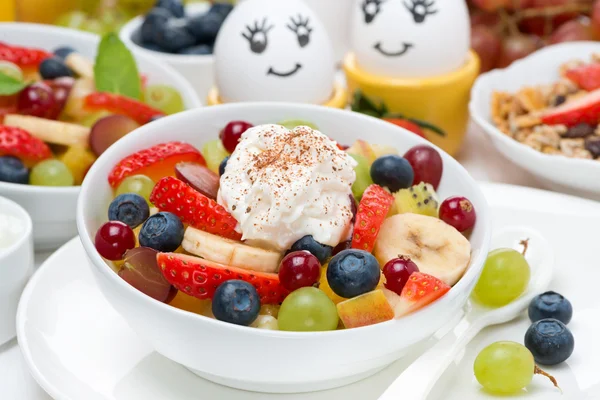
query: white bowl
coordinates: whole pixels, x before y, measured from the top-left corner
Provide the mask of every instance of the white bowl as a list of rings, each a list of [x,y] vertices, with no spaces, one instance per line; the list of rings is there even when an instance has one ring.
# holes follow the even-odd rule
[[[17,219],[22,226],[20,236],[12,238],[12,243],[6,247],[0,246],[0,346],[11,339],[16,335],[16,314],[18,302],[22,292],[33,270],[34,265],[32,231],[32,223],[31,219],[25,210],[15,202],[0,196],[0,218],[4,215]],[[0,231],[0,238],[4,235]],[[4,229],[0,224],[0,230]]]
[[[488,136],[495,147],[502,155],[517,165],[538,177],[548,186],[557,190],[579,195],[600,199],[600,161],[570,158],[560,155],[550,155],[539,152],[509,137],[496,128],[491,118],[491,99],[494,91],[515,92],[524,87],[555,82],[559,79],[559,68],[561,64],[574,59],[589,60],[592,54],[600,52],[600,42],[573,42],[546,47],[504,69],[494,70],[480,76],[473,86],[469,108],[472,118]]]
[[[213,55],[183,55],[160,52],[146,49],[135,42],[132,37],[138,34],[144,20],[144,16],[138,16],[130,21],[121,28],[119,35],[122,41],[135,53],[153,57],[170,65],[180,73],[187,79],[203,102],[214,83],[213,64]],[[187,15],[193,15],[206,12],[209,8],[209,3],[193,3],[186,6],[185,9]]]
[[[47,187],[24,185],[0,182],[0,194],[13,200],[21,205],[30,213],[34,226],[34,242],[38,250],[54,249],[76,235],[75,216],[76,201],[81,187]],[[35,24],[17,23],[0,23],[0,41],[11,44],[42,48],[51,51],[58,47],[67,45],[74,48],[82,54],[91,58],[95,58],[99,37],[95,35],[70,29]],[[170,67],[157,60],[140,54],[135,56],[140,71],[147,75],[149,84],[162,83],[170,85],[177,89],[182,95],[186,108],[200,107],[201,103],[195,93],[183,77]]]
[[[95,232],[106,219],[106,211],[113,195],[107,180],[110,171],[118,161],[134,152],[168,140],[182,140],[199,147],[207,141],[216,138],[220,129],[230,120],[241,119],[256,124],[292,119],[312,121],[325,133],[340,142],[349,144],[360,138],[376,143],[386,143],[396,146],[401,153],[418,144],[426,143],[423,139],[405,130],[377,119],[356,113],[319,106],[267,102],[229,104],[188,111],[144,126],[122,139],[101,156],[87,175],[78,204],[77,220],[80,237],[101,290],[117,311],[122,314],[134,331],[151,344],[160,354],[185,366],[204,378],[232,387],[255,391],[278,392],[305,392],[341,386],[371,375],[402,356],[416,343],[429,337],[458,312],[464,304],[477,280],[488,251],[491,230],[490,213],[484,197],[476,183],[456,161],[438,149],[444,159],[444,175],[439,190],[441,197],[460,194],[469,198],[477,209],[478,220],[471,236],[472,256],[468,271],[449,293],[432,305],[404,318],[361,328],[328,332],[303,333],[260,330],[229,324],[180,310],[154,300],[133,288],[119,277],[94,249]],[[167,140],[165,132],[171,133]]]

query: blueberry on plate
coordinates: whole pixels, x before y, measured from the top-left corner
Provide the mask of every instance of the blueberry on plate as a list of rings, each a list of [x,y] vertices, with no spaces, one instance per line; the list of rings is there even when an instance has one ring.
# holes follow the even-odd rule
[[[414,173],[411,165],[405,158],[395,155],[388,155],[376,159],[371,166],[370,173],[373,182],[383,187],[387,187],[392,192],[396,192],[401,189],[405,189],[412,186],[414,178]]]
[[[333,257],[330,261],[327,270],[327,280],[332,290],[338,295],[345,298],[352,298],[368,292],[374,290],[379,282],[380,278],[380,266],[376,259],[371,253],[362,250],[350,249],[342,251]]]
[[[208,12],[208,13],[212,13],[220,15],[224,20],[233,9],[233,4],[220,2],[217,2],[212,5]]]
[[[212,302],[212,311],[216,319],[226,322],[239,325],[248,326],[258,317],[261,305],[259,296],[254,286],[247,282],[242,280],[228,280],[219,285],[214,294]]]
[[[312,235],[306,235],[297,241],[293,244],[288,252],[299,251],[305,250],[311,253],[318,259],[321,264],[324,264],[326,261],[331,256],[333,249],[331,246],[325,245],[318,242],[314,239]]]
[[[176,19],[172,18],[163,25],[158,27],[154,35],[154,43],[166,51],[175,53],[185,48],[193,46],[196,42],[194,37],[186,28],[186,21],[182,19]]]
[[[55,56],[64,60],[70,54],[76,52],[75,49],[72,48],[68,46],[64,46],[62,47],[56,48],[53,53]]]
[[[111,203],[108,209],[108,218],[112,221],[120,221],[128,225],[133,229],[143,223],[149,217],[150,213],[148,204],[142,196],[132,193],[125,193],[116,197]]]
[[[0,181],[5,182],[21,184],[29,184],[29,170],[25,166],[18,158],[11,156],[2,156],[0,159]]]
[[[167,212],[160,212],[149,217],[143,224],[139,234],[139,241],[141,246],[145,247],[149,247],[161,252],[171,252],[176,250],[182,243],[184,235],[184,226],[180,219],[174,214]]]
[[[552,291],[548,291],[533,298],[528,308],[528,312],[531,322],[536,322],[543,319],[550,318],[556,319],[567,325],[570,321],[572,317],[573,311],[571,303],[561,295]]]
[[[72,70],[65,64],[63,60],[57,57],[52,57],[44,60],[39,64],[39,72],[42,78],[45,79],[50,80],[62,77],[71,77],[74,75]]]
[[[188,19],[187,24],[187,28],[195,37],[198,43],[212,45],[214,42],[224,19],[220,14],[212,13],[206,13],[194,16]]]
[[[219,167],[219,175],[223,175],[225,173],[225,169],[228,161],[230,157],[231,156],[226,156],[220,164]]]
[[[155,41],[156,32],[163,27],[172,16],[167,10],[160,8],[154,8],[146,15],[140,29],[141,42],[145,44],[156,44]]]
[[[532,324],[525,334],[525,345],[532,353],[536,362],[543,365],[556,365],[568,359],[571,355],[574,349],[574,337],[568,328],[561,322],[557,320],[548,318],[550,319],[543,319]]]
[[[186,48],[185,48],[179,51],[179,54],[196,55],[211,55],[213,52],[213,47],[210,45],[205,44],[202,44],[194,46]]]
[[[185,14],[184,6],[181,0],[158,0],[156,4],[155,3],[155,8],[161,8],[169,12],[173,16],[177,18],[182,18]]]

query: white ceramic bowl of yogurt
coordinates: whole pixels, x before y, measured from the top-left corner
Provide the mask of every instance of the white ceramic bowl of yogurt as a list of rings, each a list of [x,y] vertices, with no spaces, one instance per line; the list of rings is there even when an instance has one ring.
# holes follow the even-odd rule
[[[315,123],[322,132],[341,143],[349,144],[358,139],[365,139],[372,143],[388,144],[397,147],[401,154],[413,146],[426,143],[423,139],[401,128],[361,114],[319,106],[282,103],[236,103],[189,111],[148,124],[122,139],[101,156],[91,169],[83,185],[77,212],[78,229],[95,277],[104,295],[137,333],[164,356],[187,367],[202,377],[221,384],[247,390],[266,392],[302,392],[326,389],[350,383],[373,374],[401,357],[417,343],[430,337],[463,307],[478,278],[488,251],[491,229],[490,213],[482,192],[463,167],[443,151],[444,173],[438,192],[442,198],[459,194],[470,199],[477,210],[478,221],[470,237],[472,252],[470,264],[464,276],[446,295],[430,306],[404,318],[360,328],[326,332],[289,332],[254,329],[225,323],[177,309],[156,301],[136,290],[118,276],[96,251],[94,241],[96,231],[107,218],[107,208],[113,196],[107,177],[117,162],[132,153],[167,140],[182,140],[200,148],[205,142],[217,138],[219,130],[232,120],[246,120],[254,124],[272,123],[283,120],[298,119]]]
[[[15,321],[18,302],[22,292],[33,270],[34,263],[33,254],[32,225],[31,219],[25,210],[13,201],[0,196],[0,346],[11,339],[16,335]]]

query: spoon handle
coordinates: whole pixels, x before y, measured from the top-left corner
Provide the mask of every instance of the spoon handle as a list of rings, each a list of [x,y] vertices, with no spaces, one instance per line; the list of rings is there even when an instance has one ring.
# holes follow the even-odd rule
[[[396,400],[400,399],[421,400],[426,400],[427,396],[439,378],[444,372],[448,366],[466,346],[481,330],[484,326],[480,320],[473,321],[469,320],[468,316],[464,316],[454,328],[440,339],[437,343],[424,353],[416,360],[402,373],[395,380],[379,398],[379,400]]]

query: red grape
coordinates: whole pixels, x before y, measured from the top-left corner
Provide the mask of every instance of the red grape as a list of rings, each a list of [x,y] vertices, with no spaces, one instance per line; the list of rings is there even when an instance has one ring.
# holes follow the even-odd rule
[[[541,47],[541,42],[539,38],[533,35],[518,34],[520,35],[510,36],[504,39],[502,46],[502,49],[500,57],[498,61],[498,67],[502,68],[506,67],[516,60],[520,59],[532,53]]]
[[[100,119],[92,126],[89,137],[90,147],[95,154],[99,156],[113,144],[126,135],[140,126],[135,120],[123,115],[110,115]]]
[[[433,147],[426,145],[420,145],[414,147],[407,151],[404,157],[413,168],[414,176],[413,183],[416,184],[423,182],[430,183],[437,191],[443,172],[443,162],[441,156]]]
[[[22,90],[19,95],[18,102],[18,109],[21,114],[34,116],[44,118],[53,118],[56,107],[56,102],[51,88],[45,82],[35,82]]]
[[[586,18],[572,20],[561,25],[550,37],[550,43],[555,44],[565,42],[579,41],[594,40],[594,32],[591,25],[590,20]]]
[[[501,41],[497,34],[492,29],[487,26],[481,25],[472,26],[471,33],[471,45],[474,51],[478,54],[481,61],[481,72],[486,72],[494,68],[496,65],[500,56],[502,45]]]
[[[220,133],[220,138],[224,147],[229,153],[233,153],[239,141],[242,134],[248,129],[253,127],[253,125],[247,122],[243,121],[233,121],[228,123],[225,127]]]
[[[471,14],[470,18],[471,26],[482,25],[491,28],[497,25],[500,21],[499,14],[495,13],[488,12],[477,10]]]
[[[491,11],[496,11],[500,9],[510,7],[512,0],[473,0],[474,5],[482,10],[490,12]]]
[[[386,279],[384,286],[388,289],[400,295],[411,274],[415,272],[419,272],[418,266],[407,256],[400,255],[399,257],[391,260],[386,263],[382,271]]]
[[[596,38],[600,38],[600,0],[596,0],[593,5],[593,6],[591,14],[591,24],[592,28],[594,31]]]
[[[158,251],[145,247],[138,247],[126,251],[124,258],[124,264],[122,268],[118,273],[121,278],[140,291],[149,296],[161,302],[167,302],[173,295],[174,288],[164,277],[157,263],[157,257]]]
[[[121,260],[126,251],[135,247],[135,235],[132,229],[127,225],[119,221],[109,221],[102,225],[96,234],[95,241],[95,246],[99,254],[106,259],[115,261],[117,260]]]
[[[177,178],[187,183],[193,188],[204,195],[212,199],[216,199],[219,188],[219,176],[204,166],[190,162],[183,162],[177,164],[175,167],[175,171]]]
[[[474,206],[469,200],[464,197],[455,196],[444,200],[440,206],[439,212],[439,216],[441,220],[457,229],[458,231],[463,232],[473,227],[476,220],[476,214]]]
[[[61,77],[47,82],[51,89],[52,89],[55,102],[55,107],[52,118],[54,119],[58,118],[64,107],[66,103],[71,90],[74,84],[75,79],[71,77]]]
[[[279,278],[282,285],[287,289],[292,291],[302,287],[312,286],[319,280],[321,264],[315,256],[307,251],[294,251],[285,256],[281,262],[279,272]]]

